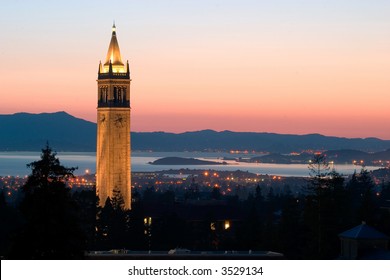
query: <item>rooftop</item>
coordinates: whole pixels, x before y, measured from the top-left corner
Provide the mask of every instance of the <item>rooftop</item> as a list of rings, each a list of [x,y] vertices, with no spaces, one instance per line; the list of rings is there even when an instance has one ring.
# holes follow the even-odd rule
[[[359,239],[384,240],[389,239],[389,236],[379,231],[363,222],[362,224],[351,229],[343,232],[338,237],[354,239]]]

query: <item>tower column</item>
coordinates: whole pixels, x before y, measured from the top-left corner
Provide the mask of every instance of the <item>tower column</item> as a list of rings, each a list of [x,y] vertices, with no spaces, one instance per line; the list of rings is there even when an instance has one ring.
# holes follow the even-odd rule
[[[113,198],[113,191],[120,191],[124,201],[124,209],[131,209],[131,157],[130,128],[130,74],[128,64],[125,66],[122,61],[116,34],[115,24],[113,27],[111,40],[104,65],[100,63],[97,82],[98,86],[97,129],[97,147],[96,190],[99,200],[100,207],[104,205],[108,197]]]

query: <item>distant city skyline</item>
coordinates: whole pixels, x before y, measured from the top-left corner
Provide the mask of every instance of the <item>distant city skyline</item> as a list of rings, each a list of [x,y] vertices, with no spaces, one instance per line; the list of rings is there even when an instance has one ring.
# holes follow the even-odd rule
[[[369,1],[362,0],[238,1],[197,1],[193,0],[183,1],[41,1],[6,1],[2,3],[0,60],[2,64],[0,68],[1,93],[0,114],[27,112],[31,113],[65,111],[77,117],[96,122],[96,83],[99,60],[104,61],[114,19],[123,59],[129,58],[132,82],[131,90],[132,124],[133,131],[157,131],[180,132],[206,129],[300,134],[317,133],[333,136],[390,138],[390,51],[390,2],[385,0]]]

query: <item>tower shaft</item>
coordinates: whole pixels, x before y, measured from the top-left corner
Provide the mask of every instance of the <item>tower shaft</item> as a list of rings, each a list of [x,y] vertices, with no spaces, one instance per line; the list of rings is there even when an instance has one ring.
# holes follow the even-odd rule
[[[124,201],[123,209],[131,209],[131,169],[130,116],[130,76],[129,65],[125,66],[121,61],[116,35],[115,29],[113,29],[112,37],[109,49],[109,53],[108,57],[116,57],[114,64],[110,59],[103,68],[100,62],[97,84],[98,83],[97,131],[97,147],[96,190],[99,200],[100,206],[104,206],[108,197],[113,198],[114,194],[119,192]]]

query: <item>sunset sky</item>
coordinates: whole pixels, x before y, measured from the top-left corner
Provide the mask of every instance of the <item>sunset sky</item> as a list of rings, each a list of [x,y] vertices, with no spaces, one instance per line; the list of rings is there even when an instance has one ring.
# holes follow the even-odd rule
[[[96,82],[99,60],[104,61],[111,36],[111,27],[114,19],[123,61],[129,60],[132,80],[131,89],[132,131],[159,131],[180,132],[206,129],[303,134],[314,133],[337,136],[390,138],[390,0],[271,0],[235,0],[199,0],[69,1],[31,1],[1,0],[0,78],[1,88],[0,114],[9,114],[22,111],[31,113],[65,111],[79,118],[96,121],[97,88]]]

